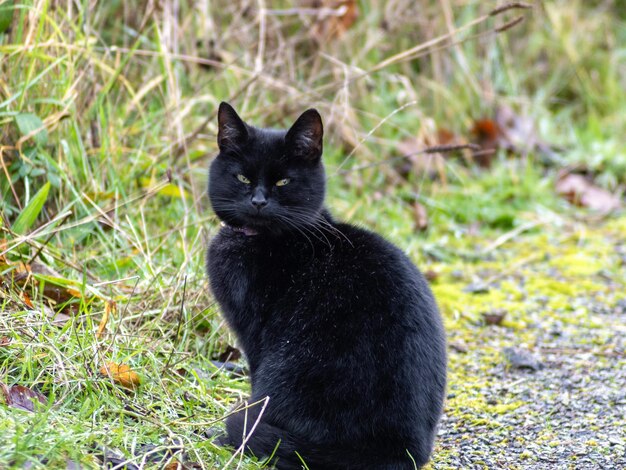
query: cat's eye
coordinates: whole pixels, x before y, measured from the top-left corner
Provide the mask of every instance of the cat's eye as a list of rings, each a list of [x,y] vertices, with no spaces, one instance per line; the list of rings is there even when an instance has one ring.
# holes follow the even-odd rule
[[[250,180],[243,175],[242,174],[238,174],[237,177],[237,179],[241,182],[245,184],[250,184],[251,182]]]
[[[285,178],[275,182],[276,186],[284,186],[288,184],[289,184],[290,180],[289,178]]]

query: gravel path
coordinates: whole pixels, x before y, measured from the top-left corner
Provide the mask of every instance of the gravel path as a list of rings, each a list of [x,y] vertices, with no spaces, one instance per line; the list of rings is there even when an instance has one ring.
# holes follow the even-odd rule
[[[439,275],[432,285],[441,304],[449,332],[450,358],[449,394],[432,468],[577,469],[624,469],[626,465],[626,253],[625,247],[626,221],[621,218],[594,229],[580,225],[553,232],[533,234],[501,248],[489,263],[432,266]],[[478,282],[488,285],[486,289],[467,289]],[[496,312],[495,318],[483,315]]]

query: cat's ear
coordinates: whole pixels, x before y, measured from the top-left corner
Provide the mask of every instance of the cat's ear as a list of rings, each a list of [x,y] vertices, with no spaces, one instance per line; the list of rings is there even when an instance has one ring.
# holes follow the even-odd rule
[[[317,110],[313,109],[309,109],[302,114],[288,131],[285,140],[293,155],[299,158],[303,158],[309,160],[315,160],[320,158],[322,154],[323,140],[323,127],[321,117]]]
[[[246,141],[248,137],[248,132],[246,124],[243,121],[238,115],[232,106],[225,102],[222,102],[219,107],[218,114],[218,134],[217,139],[220,150],[235,147]]]

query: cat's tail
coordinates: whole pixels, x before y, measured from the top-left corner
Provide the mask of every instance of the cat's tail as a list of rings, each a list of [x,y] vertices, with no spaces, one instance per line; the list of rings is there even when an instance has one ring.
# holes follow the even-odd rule
[[[271,457],[271,463],[279,470],[300,470],[304,469],[317,470],[410,470],[422,467],[429,458],[416,460],[415,456],[409,457],[406,453],[402,456],[393,457],[380,455],[380,449],[359,449],[328,447],[310,443],[282,429],[261,420],[256,423],[243,413],[238,413],[229,417],[227,421],[228,444],[235,447],[239,447],[244,443],[246,451],[258,457]],[[245,429],[253,431],[245,434]]]

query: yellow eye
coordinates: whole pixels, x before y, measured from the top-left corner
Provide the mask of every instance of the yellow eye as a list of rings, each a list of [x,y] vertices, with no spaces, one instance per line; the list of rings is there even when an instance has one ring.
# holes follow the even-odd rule
[[[237,176],[238,180],[245,184],[249,184],[251,183],[250,180],[243,175],[242,174],[238,174]]]
[[[290,181],[289,177],[284,179],[282,179],[276,182],[276,186],[283,186],[287,185]]]

